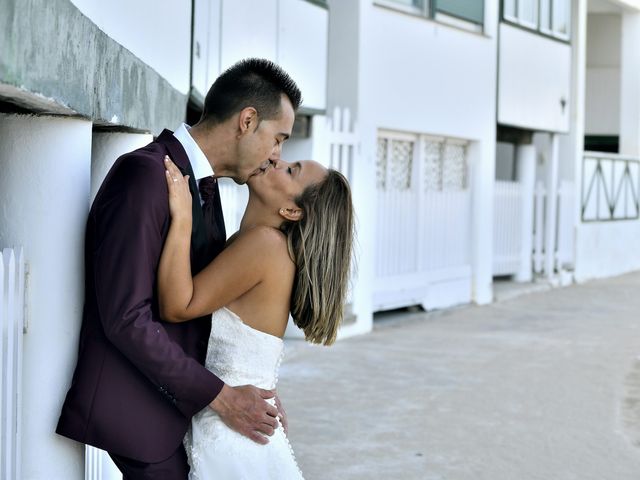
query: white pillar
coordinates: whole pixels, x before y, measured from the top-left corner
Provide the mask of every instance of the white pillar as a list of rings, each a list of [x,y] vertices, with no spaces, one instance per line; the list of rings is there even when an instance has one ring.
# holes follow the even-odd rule
[[[553,277],[555,268],[556,227],[557,205],[558,179],[559,149],[559,135],[552,132],[551,136],[546,173],[546,190],[545,229],[545,258],[544,269],[545,275],[549,278]]]
[[[493,299],[493,238],[495,182],[495,155],[496,147],[495,127],[480,141],[471,143],[468,152],[470,171],[470,185],[472,196],[471,215],[472,257],[472,298],[474,302],[481,305],[491,303]]]
[[[533,225],[534,204],[535,171],[536,149],[534,145],[531,144],[527,145],[518,145],[516,149],[517,179],[522,187],[521,247],[520,256],[520,264],[519,269],[515,276],[516,282],[530,282],[532,278]]]
[[[102,132],[98,131],[93,134],[91,166],[91,204],[109,170],[117,158],[123,154],[137,149],[142,147],[154,140],[152,134],[146,134],[119,132]]]
[[[640,13],[633,11],[623,11],[622,18],[621,59],[620,124],[620,153],[625,155],[640,156],[640,57],[637,52],[640,44]]]
[[[84,478],[84,446],[54,433],[63,400],[70,383],[77,356],[78,340],[84,296],[83,256],[85,227],[89,203],[91,142],[92,123],[86,120],[57,117],[0,114],[0,239],[1,246],[23,245],[29,267],[30,278],[27,296],[28,330],[24,337],[22,427],[23,431],[22,454],[22,479],[62,478],[73,480]]]
[[[581,234],[582,176],[584,148],[585,114],[586,62],[588,0],[575,0],[572,18],[572,86],[570,106],[571,110],[570,131],[569,135],[561,139],[562,151],[562,158],[566,158],[573,162],[572,175],[561,172],[561,178],[573,180],[575,187],[574,216],[575,233],[574,238],[574,262],[574,278],[578,279],[580,275],[581,263],[581,258],[584,254],[592,255],[591,248],[584,252],[580,246]]]

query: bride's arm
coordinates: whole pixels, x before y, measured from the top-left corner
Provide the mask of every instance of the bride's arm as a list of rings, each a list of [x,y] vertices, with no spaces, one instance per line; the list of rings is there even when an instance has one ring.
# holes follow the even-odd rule
[[[160,261],[158,273],[158,285],[161,317],[168,322],[182,322],[208,314],[236,299],[262,281],[266,268],[272,268],[270,256],[264,255],[264,251],[282,248],[283,238],[282,234],[274,229],[266,227],[255,228],[239,237],[210,264],[193,279],[191,274],[190,263],[191,214],[191,197],[188,184],[188,176],[183,178],[180,172],[172,162],[167,161],[167,182],[169,193],[170,209],[172,220]]]

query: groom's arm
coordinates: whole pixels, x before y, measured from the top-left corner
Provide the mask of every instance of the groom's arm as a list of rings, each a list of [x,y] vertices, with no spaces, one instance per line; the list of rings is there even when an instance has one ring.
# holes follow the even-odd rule
[[[223,382],[194,359],[185,354],[184,350],[170,338],[154,311],[154,294],[156,286],[156,273],[169,217],[164,168],[161,162],[156,163],[153,159],[130,156],[122,160],[110,177],[94,206],[96,247],[93,253],[97,302],[106,337],[161,391],[171,392],[176,406],[185,416],[190,417],[208,405],[222,389]]]

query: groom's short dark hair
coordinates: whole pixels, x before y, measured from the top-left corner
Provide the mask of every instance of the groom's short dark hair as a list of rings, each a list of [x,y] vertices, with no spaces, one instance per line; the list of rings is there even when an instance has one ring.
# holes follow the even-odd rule
[[[256,109],[259,119],[273,119],[279,114],[281,103],[281,94],[285,94],[289,99],[293,107],[294,111],[298,109],[302,100],[300,91],[293,79],[280,67],[273,62],[265,59],[249,58],[236,63],[220,75],[211,87],[205,99],[201,121],[215,124],[226,121],[234,114],[247,107],[252,107]]]

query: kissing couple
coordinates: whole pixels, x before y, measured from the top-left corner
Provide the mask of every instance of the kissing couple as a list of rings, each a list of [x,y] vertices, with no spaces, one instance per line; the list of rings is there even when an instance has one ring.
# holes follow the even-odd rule
[[[349,185],[344,176],[313,161],[289,163],[280,158],[283,143],[290,137],[301,94],[293,79],[277,65],[264,59],[246,59],[230,67],[214,83],[206,96],[202,117],[192,128],[184,124],[174,132],[165,129],[154,142],[119,158],[108,173],[92,205],[87,224],[85,250],[85,300],[77,364],[56,431],[68,438],[106,450],[127,480],[302,479],[287,437],[287,418],[275,388],[289,313],[311,343],[333,344],[342,318],[350,267],[353,231],[353,209]],[[239,230],[227,239],[217,181],[218,177],[231,177],[236,183],[248,185],[249,199]]]

